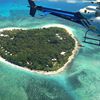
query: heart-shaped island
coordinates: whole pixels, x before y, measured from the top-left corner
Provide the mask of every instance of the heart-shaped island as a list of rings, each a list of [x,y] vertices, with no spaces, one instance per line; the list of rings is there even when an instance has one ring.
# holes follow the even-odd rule
[[[67,30],[63,27],[51,27],[51,26],[47,28],[29,29],[26,30],[22,29],[11,29],[3,30],[0,34],[0,54],[2,58],[6,59],[6,61],[10,62],[16,65],[27,68],[31,70],[39,71],[42,72],[46,72],[48,73],[53,71],[55,72],[64,69],[73,58],[77,51],[79,47],[78,48],[78,43],[76,39],[74,38],[73,34],[68,34],[71,32],[65,31]],[[65,67],[62,67],[63,66]]]

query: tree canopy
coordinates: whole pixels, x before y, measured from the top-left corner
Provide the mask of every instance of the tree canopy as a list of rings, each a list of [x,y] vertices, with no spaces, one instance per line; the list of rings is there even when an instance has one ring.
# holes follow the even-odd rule
[[[52,28],[34,29],[23,30],[21,29],[11,30],[7,30],[0,33],[0,55],[8,61],[15,64],[23,67],[27,67],[30,69],[42,70],[47,71],[51,71],[56,70],[63,66],[66,61],[67,63],[68,58],[72,53],[73,48],[74,50],[75,43],[74,39],[67,33],[65,29],[54,27],[50,27]]]

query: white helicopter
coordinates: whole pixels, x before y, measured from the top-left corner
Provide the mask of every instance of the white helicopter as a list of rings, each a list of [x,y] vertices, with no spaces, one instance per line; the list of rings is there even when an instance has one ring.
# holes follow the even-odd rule
[[[41,16],[44,16],[48,14],[54,15],[55,16],[60,17],[64,19],[72,21],[81,25],[85,27],[86,29],[87,27],[87,30],[84,37],[84,42],[91,44],[98,45],[100,46],[100,39],[98,38],[96,38],[92,37],[92,38],[87,36],[89,31],[93,31],[99,38],[100,34],[100,0],[95,1],[91,2],[91,5],[93,6],[88,6],[79,10],[78,12],[72,12],[60,10],[51,8],[49,8],[42,6],[35,5],[34,0],[28,0],[30,7],[29,5],[30,9],[30,14],[33,18],[34,17],[37,10],[41,11],[42,13],[43,11],[43,15]],[[90,40],[96,41],[96,43],[92,42],[91,43]],[[90,41],[89,42],[87,41],[88,39]]]
[[[88,37],[87,36],[88,31],[92,31],[90,30],[95,31],[93,32],[98,34],[99,37],[100,35],[100,1],[98,0],[96,1],[91,2],[92,6],[88,6],[84,8],[80,9],[80,13],[87,19],[89,20],[87,21],[89,21],[91,25],[90,26],[85,34],[84,41],[85,42],[93,44],[96,44],[94,43],[85,41],[88,39],[93,40],[94,40],[99,42],[98,45],[100,45],[100,41],[99,39],[92,38]]]

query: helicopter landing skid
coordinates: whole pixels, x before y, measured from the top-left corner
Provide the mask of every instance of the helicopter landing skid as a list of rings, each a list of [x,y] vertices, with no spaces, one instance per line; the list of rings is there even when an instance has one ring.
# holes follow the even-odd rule
[[[100,46],[100,40],[95,38],[87,37],[85,34],[84,41],[83,42],[94,45]],[[97,42],[95,43],[91,41],[93,41]],[[87,40],[92,40],[90,41]]]
[[[91,36],[87,36],[89,31],[91,31],[89,28],[85,33],[85,34],[83,42],[94,45],[100,46],[100,39],[89,37]],[[98,37],[100,36],[99,34]]]

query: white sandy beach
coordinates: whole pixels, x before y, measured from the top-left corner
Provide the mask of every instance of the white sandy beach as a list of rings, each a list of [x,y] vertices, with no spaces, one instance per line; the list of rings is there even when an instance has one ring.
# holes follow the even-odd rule
[[[75,47],[73,51],[72,50],[72,54],[68,59],[68,61],[63,65],[65,66],[63,66],[59,69],[56,71],[48,71],[50,72],[45,71],[33,70],[31,70],[27,68],[16,65],[9,62],[4,59],[5,58],[0,57],[0,62],[7,63],[5,64],[12,65],[10,66],[16,68],[27,71],[34,72],[41,74],[48,75],[53,75],[61,72],[64,71],[64,70],[72,61],[75,57],[75,54],[76,56],[78,52],[80,47],[79,48],[79,43],[78,42],[74,36],[74,34],[72,32],[67,26],[59,24],[48,24],[50,25],[46,25],[41,28],[57,27],[64,28],[72,37],[75,41]],[[20,28],[2,28],[4,29],[0,29],[0,33],[1,32],[5,30],[9,30],[18,29],[22,29]],[[23,30],[26,30],[26,28],[23,28]]]

